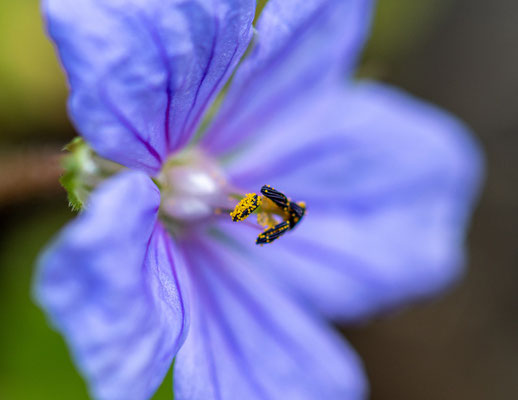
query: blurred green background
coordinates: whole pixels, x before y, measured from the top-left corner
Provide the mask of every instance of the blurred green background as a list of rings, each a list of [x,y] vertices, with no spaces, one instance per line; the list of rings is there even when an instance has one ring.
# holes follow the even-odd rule
[[[518,394],[518,135],[518,55],[516,43],[518,36],[518,2],[509,0],[380,0],[372,35],[358,74],[394,83],[457,114],[471,125],[486,148],[490,176],[470,234],[471,260],[469,274],[459,287],[440,299],[344,332],[364,359],[372,386],[372,399],[471,399],[512,399]],[[65,109],[66,89],[64,79],[51,45],[45,37],[37,0],[0,0],[0,360],[0,399],[87,399],[86,387],[74,368],[61,337],[49,329],[42,314],[31,301],[30,288],[35,260],[40,249],[73,214],[67,209],[65,195],[56,182],[59,172],[55,155],[74,135]],[[171,399],[172,382],[169,377],[155,399]]]

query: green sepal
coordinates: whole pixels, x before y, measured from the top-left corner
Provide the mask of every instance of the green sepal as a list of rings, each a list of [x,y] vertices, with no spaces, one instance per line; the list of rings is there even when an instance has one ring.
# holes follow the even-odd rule
[[[91,190],[86,183],[84,179],[89,170],[95,169],[95,163],[93,159],[93,152],[90,147],[86,144],[82,138],[77,137],[63,148],[70,153],[63,158],[62,165],[65,172],[60,179],[60,183],[67,192],[69,205],[73,211],[81,211]]]
[[[74,175],[74,173],[70,172],[66,172],[60,177],[59,181],[62,186],[66,191],[69,204],[70,208],[74,211],[80,211],[83,209],[84,205],[77,193],[75,189],[77,185],[77,181]]]

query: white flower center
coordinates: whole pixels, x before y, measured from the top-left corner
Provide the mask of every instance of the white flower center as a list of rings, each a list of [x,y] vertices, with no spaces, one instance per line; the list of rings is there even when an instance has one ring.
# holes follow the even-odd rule
[[[241,194],[226,181],[223,171],[216,162],[198,151],[190,150],[172,158],[166,163],[156,180],[161,190],[160,218],[173,235],[181,235],[186,230],[217,217],[223,217],[236,222],[242,222],[254,226],[263,232],[256,237],[256,244],[262,245],[270,243],[276,240],[287,232],[293,230],[303,217],[306,210],[305,202],[294,202],[281,192],[268,185],[262,187],[259,194],[255,193]],[[249,218],[253,213],[257,223]]]
[[[162,195],[161,212],[165,217],[178,223],[185,222],[189,223],[213,216],[219,209],[231,207],[232,204],[229,199],[230,189],[225,179],[223,172],[217,163],[199,152],[191,150],[174,157],[165,164],[158,178]]]

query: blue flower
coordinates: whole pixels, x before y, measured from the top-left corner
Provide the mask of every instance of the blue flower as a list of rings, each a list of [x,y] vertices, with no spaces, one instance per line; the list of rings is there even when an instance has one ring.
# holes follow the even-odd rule
[[[361,363],[349,346],[328,326],[323,317],[349,322],[438,292],[462,274],[465,229],[481,175],[481,156],[465,127],[452,116],[392,88],[372,82],[355,82],[350,78],[367,33],[373,6],[369,0],[270,0],[253,27],[256,0],[44,0],[49,32],[56,45],[70,84],[69,113],[77,129],[98,155],[125,167],[96,187],[80,216],[68,225],[41,257],[36,285],[36,298],[66,340],[94,398],[114,400],[148,399],[155,392],[174,360],[174,394],[177,400],[297,399],[362,399],[368,390]],[[251,219],[234,223],[227,213],[246,192],[256,192],[267,183],[307,205],[307,216],[279,240],[261,247],[253,244],[259,232]],[[262,220],[270,228],[275,217],[263,204]],[[222,103],[214,100],[233,76]],[[280,208],[276,216],[289,221]]]

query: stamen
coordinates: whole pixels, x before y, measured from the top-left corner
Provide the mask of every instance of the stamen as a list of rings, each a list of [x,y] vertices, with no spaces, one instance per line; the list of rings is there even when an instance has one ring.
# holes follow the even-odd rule
[[[233,211],[229,213],[234,222],[244,220],[254,212],[257,211],[257,223],[265,229],[256,239],[256,243],[261,245],[273,242],[289,230],[292,230],[301,220],[305,214],[307,205],[303,202],[294,202],[289,199],[281,192],[273,188],[269,185],[264,185],[261,189],[262,197],[254,193],[250,193],[240,200]]]
[[[288,203],[289,201],[286,196],[282,193],[273,188],[269,185],[264,185],[261,189],[262,194],[273,202],[284,211],[287,212],[288,210]]]
[[[241,221],[245,220],[248,216],[254,212],[261,204],[262,200],[257,194],[253,193],[249,193],[237,204],[235,208],[230,214],[234,222]]]
[[[303,202],[299,202],[297,203],[289,201],[289,206],[290,210],[289,212],[290,230],[294,228],[300,221],[304,215],[306,210],[306,204]]]
[[[265,228],[272,228],[277,225],[277,221],[270,213],[265,211],[262,211],[257,213],[257,223],[261,226]]]
[[[277,239],[290,229],[290,221],[283,221],[272,228],[265,231],[258,236],[256,240],[256,244],[260,244],[261,245],[270,243]]]

